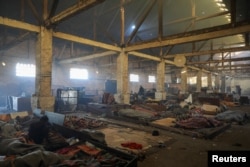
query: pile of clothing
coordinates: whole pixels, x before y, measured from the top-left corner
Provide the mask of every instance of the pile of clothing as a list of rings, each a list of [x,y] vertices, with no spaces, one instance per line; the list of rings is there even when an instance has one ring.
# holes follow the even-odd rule
[[[95,167],[104,166],[118,166],[122,167],[127,165],[130,162],[126,158],[120,157],[104,147],[100,148],[89,142],[85,141],[79,141],[72,143],[68,139],[64,137],[58,132],[54,126],[49,124],[46,116],[39,119],[35,118],[31,120],[27,118],[18,118],[12,123],[0,121],[0,157],[0,167],[27,167],[46,166],[55,167],[78,166],[88,167],[91,166]],[[41,133],[43,137],[42,140],[38,140],[39,144],[35,142],[38,142],[28,133],[32,133],[35,131],[37,133]],[[29,122],[29,127],[22,127],[22,125],[27,125],[27,122]],[[42,130],[36,130],[36,128],[40,128]]]
[[[66,117],[65,115],[64,126],[78,130],[85,129],[93,129],[102,127],[106,127],[107,125],[108,124],[104,122],[99,120],[87,118],[80,117],[72,115],[67,115]]]
[[[215,118],[218,120],[231,123],[231,122],[235,122],[239,124],[244,124],[248,122],[249,122],[250,114],[246,112],[240,111],[235,111],[230,110],[223,112],[216,115]]]
[[[218,127],[223,125],[223,123],[213,118],[209,118],[202,116],[198,116],[200,117],[191,117],[187,119],[178,121],[176,123],[176,127],[179,127],[187,129],[196,129],[207,128],[211,128]]]
[[[115,104],[115,99],[113,95],[114,94],[108,93],[104,93],[102,99],[102,104]]]

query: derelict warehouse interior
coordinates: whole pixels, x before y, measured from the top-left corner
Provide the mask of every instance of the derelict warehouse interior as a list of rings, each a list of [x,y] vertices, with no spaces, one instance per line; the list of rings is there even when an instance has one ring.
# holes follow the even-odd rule
[[[5,167],[85,166],[134,167],[173,167],[186,166],[195,167],[208,166],[208,151],[250,151],[249,135],[250,123],[249,99],[250,95],[250,33],[250,1],[244,0],[105,0],[0,0],[0,149],[0,166]]]

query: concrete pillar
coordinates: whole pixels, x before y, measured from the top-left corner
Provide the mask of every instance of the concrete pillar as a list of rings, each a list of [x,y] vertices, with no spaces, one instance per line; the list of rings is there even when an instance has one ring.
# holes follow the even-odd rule
[[[156,86],[155,99],[158,100],[165,100],[166,98],[165,83],[165,61],[163,60],[157,64],[157,78],[156,76],[157,81]]]
[[[212,75],[213,74],[209,73],[207,75],[207,80],[208,84],[207,82],[208,88],[210,91],[212,88]]]
[[[216,92],[218,92],[220,87],[220,79],[218,75],[216,75],[215,78],[215,88]]]
[[[35,94],[32,98],[32,108],[38,108],[42,110],[49,111],[54,111],[55,98],[53,97],[51,92],[52,72],[52,30],[49,30],[44,27],[40,27],[40,33],[38,34],[38,38],[36,48],[36,73],[35,90]]]
[[[197,74],[197,83],[196,90],[197,92],[201,92],[202,82],[202,72],[200,69]]]
[[[129,104],[130,102],[130,97],[129,86],[128,81],[129,83],[128,76],[128,54],[127,54],[123,51],[118,55],[117,60],[117,94],[115,94],[115,96],[116,102],[124,104]]]
[[[221,93],[225,93],[226,89],[226,76],[224,75],[222,76],[221,77]]]
[[[186,93],[187,91],[187,67],[184,67],[181,72],[181,93]]]

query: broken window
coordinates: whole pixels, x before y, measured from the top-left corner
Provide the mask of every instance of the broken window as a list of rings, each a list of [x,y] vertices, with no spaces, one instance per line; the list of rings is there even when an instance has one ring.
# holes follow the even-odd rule
[[[16,66],[16,76],[25,77],[35,77],[36,72],[36,68],[34,64],[29,64],[17,63]]]
[[[130,81],[133,82],[139,82],[139,75],[135,74],[130,74]]]
[[[197,82],[197,77],[189,77],[188,79],[188,83],[191,84],[196,84]]]
[[[75,68],[71,68],[70,71],[70,79],[88,79],[88,71],[85,69]]]
[[[156,81],[156,77],[154,76],[149,75],[148,78],[148,82],[151,83],[155,83]]]
[[[208,86],[208,82],[207,77],[202,77],[202,87],[207,87]]]

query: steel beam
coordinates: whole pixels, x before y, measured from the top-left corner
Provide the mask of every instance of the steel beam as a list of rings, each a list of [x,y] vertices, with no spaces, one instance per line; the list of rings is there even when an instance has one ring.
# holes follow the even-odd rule
[[[250,50],[250,46],[245,46],[247,47],[241,47],[225,48],[222,49],[208,50],[195,52],[185,53],[176,54],[164,56],[165,59],[168,59],[173,58],[178,55],[183,56],[189,57],[192,56],[206,55],[218,53],[233,52],[242,51],[246,51]]]
[[[214,60],[202,62],[187,62],[186,64],[190,65],[195,64],[204,64],[215,63],[230,62],[241,61],[245,61],[250,60],[250,57],[243,57],[245,58],[240,58],[228,59],[218,60]]]
[[[123,48],[124,47],[125,37],[125,10],[123,5],[124,1],[125,0],[121,0],[120,15],[120,21],[121,25],[120,36],[121,34],[120,39],[120,44]]]
[[[64,33],[60,32],[53,32],[53,36],[58,38],[66,40],[71,41],[78,43],[85,44],[83,45],[88,45],[101,48],[113,51],[117,51],[120,52],[121,50],[121,48],[116,46],[111,45],[100,42],[99,42],[92,40],[84,38],[77,36]]]
[[[138,52],[128,52],[128,54],[129,54],[140,57],[147,59],[153,60],[159,62],[161,61],[161,58],[159,57],[154,56]],[[183,66],[194,70],[202,70],[203,72],[210,73],[210,71],[207,71],[207,70],[192,66]],[[169,60],[165,60],[163,61],[167,64],[175,65],[176,66],[174,62]]]
[[[22,34],[18,37],[14,39],[0,47],[0,53],[9,49],[15,46],[23,41],[28,38],[29,38],[30,34],[30,32],[25,32],[27,33]]]
[[[27,23],[24,22],[11,19],[2,17],[1,15],[0,17],[0,25],[9,26],[7,27],[17,28],[29,31],[38,33],[39,31],[40,33],[40,26],[38,26]]]
[[[51,8],[48,18],[49,16],[48,20],[49,19],[54,16],[58,5],[59,0],[53,0],[52,8]]]
[[[128,52],[129,55],[133,55],[139,57],[151,60],[159,62],[161,61],[161,58],[154,56],[142,53],[138,52]],[[170,60],[169,62],[171,62]]]
[[[26,0],[28,4],[31,9],[31,10],[39,24],[43,23],[42,22],[42,19],[37,11],[37,9],[36,8],[31,0]]]
[[[141,26],[144,21],[145,20],[152,9],[156,2],[156,0],[152,0],[154,1],[151,1],[151,3],[145,11],[142,16],[138,22],[137,24],[136,22],[135,28],[132,32],[128,39],[126,43],[126,45],[128,45],[134,37],[135,35],[138,31],[138,30]]]
[[[76,62],[83,61],[91,59],[98,58],[106,56],[108,56],[113,55],[118,53],[114,51],[105,51],[107,52],[98,53],[86,56],[84,56],[73,58],[61,60],[59,62],[60,64],[64,64]]]
[[[47,20],[46,19],[45,25],[48,27],[54,24],[56,24],[76,14],[82,11],[90,8],[93,7],[93,6],[103,2],[105,0],[79,0],[78,3],[70,7],[56,15],[51,18]]]
[[[230,25],[218,27],[216,31],[215,28],[212,28],[215,30],[211,30],[211,32],[206,32],[210,30],[208,29],[207,29],[200,31],[189,32],[189,34],[187,35],[176,37],[170,37],[166,38],[161,41],[159,41],[156,39],[153,41],[145,42],[140,44],[136,44],[129,46],[128,45],[125,49],[125,51],[133,51],[151,48],[153,48],[165,46],[174,45],[192,42],[205,40],[223,37],[228,36],[230,36],[243,33],[250,32],[250,24],[246,24],[248,25],[243,25],[235,27],[231,27]]]

